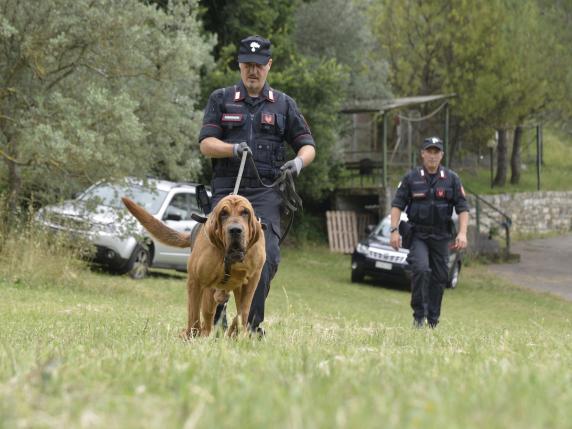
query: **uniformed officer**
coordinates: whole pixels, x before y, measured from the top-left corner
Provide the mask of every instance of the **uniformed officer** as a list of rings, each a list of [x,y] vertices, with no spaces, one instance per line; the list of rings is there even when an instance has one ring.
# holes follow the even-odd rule
[[[245,150],[251,154],[258,171],[265,184],[269,184],[279,177],[282,169],[289,169],[295,177],[312,162],[315,156],[315,143],[307,123],[291,97],[269,86],[266,80],[272,64],[270,41],[260,36],[250,36],[240,41],[238,58],[241,80],[233,86],[215,90],[210,96],[205,111],[199,138],[201,153],[212,159],[213,167],[212,187],[213,207],[221,198],[233,192],[242,154]],[[265,231],[266,245],[266,262],[251,307],[248,322],[252,331],[264,336],[264,329],[258,325],[264,320],[264,304],[269,291],[271,281],[276,273],[280,259],[279,239],[281,235],[280,218],[281,195],[277,189],[262,187],[251,164],[247,161],[238,193],[250,200],[256,213],[267,226]],[[296,155],[294,159],[287,161],[284,141],[288,143]]]
[[[465,193],[459,177],[456,173],[440,165],[443,155],[443,143],[438,137],[424,139],[421,152],[422,166],[413,169],[405,175],[399,185],[392,203],[391,216],[391,233],[390,244],[395,250],[399,250],[400,242],[399,224],[401,212],[406,209],[409,221],[413,227],[409,254],[407,260],[412,270],[411,288],[412,292],[411,303],[415,327],[422,327],[426,319],[430,327],[435,328],[439,321],[442,298],[448,277],[449,244],[452,232],[452,211],[454,207],[459,219],[459,230],[453,244],[454,249],[464,249],[467,245],[468,206],[465,197]]]

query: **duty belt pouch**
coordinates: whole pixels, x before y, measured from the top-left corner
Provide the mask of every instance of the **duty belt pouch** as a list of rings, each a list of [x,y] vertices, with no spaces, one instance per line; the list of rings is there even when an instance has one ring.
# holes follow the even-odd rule
[[[198,207],[202,210],[204,214],[208,215],[211,211],[211,200],[204,185],[201,184],[196,186],[196,200]]]
[[[410,223],[409,222],[401,221],[399,224],[398,229],[400,234],[402,238],[402,242],[401,247],[406,249],[410,249],[412,239],[413,231],[414,226]]]

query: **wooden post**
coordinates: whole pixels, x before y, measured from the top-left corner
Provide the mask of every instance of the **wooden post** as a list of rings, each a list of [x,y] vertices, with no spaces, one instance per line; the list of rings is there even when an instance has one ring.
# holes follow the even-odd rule
[[[449,168],[449,105],[448,101],[445,105],[445,117],[444,134],[444,138],[443,140],[444,144],[445,166]]]
[[[536,160],[537,180],[537,190],[540,191],[541,187],[541,129],[540,125],[537,125],[536,130],[537,131],[536,136]]]

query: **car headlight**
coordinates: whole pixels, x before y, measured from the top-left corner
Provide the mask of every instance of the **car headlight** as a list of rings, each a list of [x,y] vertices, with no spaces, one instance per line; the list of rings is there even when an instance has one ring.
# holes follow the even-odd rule
[[[368,252],[368,246],[360,243],[359,242],[356,248],[356,252],[363,254],[367,254]]]

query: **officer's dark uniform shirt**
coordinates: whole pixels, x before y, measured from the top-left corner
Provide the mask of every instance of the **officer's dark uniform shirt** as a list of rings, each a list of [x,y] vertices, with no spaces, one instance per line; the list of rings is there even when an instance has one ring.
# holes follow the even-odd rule
[[[311,132],[304,118],[298,109],[294,100],[284,93],[273,89],[266,83],[259,97],[250,97],[242,81],[233,86],[216,90],[210,96],[205,111],[202,128],[199,137],[199,142],[208,137],[214,137],[229,143],[247,142],[253,153],[253,157],[260,176],[268,181],[272,181],[280,175],[280,167],[286,160],[284,141],[288,143],[295,153],[304,145],[315,145]],[[236,178],[241,159],[233,158],[213,158],[213,186],[227,187]],[[243,175],[245,188],[258,186],[255,180],[256,175],[248,162]],[[226,178],[231,180],[220,180]]]
[[[431,175],[422,166],[413,169],[405,175],[399,185],[392,202],[392,207],[396,207],[407,213],[409,221],[417,225],[441,228],[445,229],[452,215],[453,206],[457,214],[469,210],[461,180],[455,172],[444,167],[440,166],[436,174]]]

